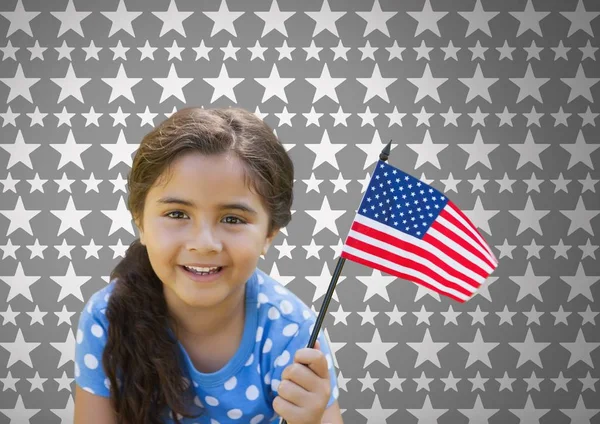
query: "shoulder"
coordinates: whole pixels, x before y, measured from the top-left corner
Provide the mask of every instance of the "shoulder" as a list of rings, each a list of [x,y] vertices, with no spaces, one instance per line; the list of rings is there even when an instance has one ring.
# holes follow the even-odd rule
[[[316,315],[299,296],[270,276],[263,271],[257,268],[256,274],[257,280],[257,300],[259,312],[259,324],[275,323],[284,324],[296,324],[303,325],[307,321],[316,320]]]
[[[80,328],[86,323],[92,323],[101,324],[105,329],[108,325],[108,320],[105,315],[107,305],[116,283],[116,279],[112,279],[110,283],[95,292],[89,297],[82,310],[79,318]]]
[[[257,277],[258,321],[256,339],[261,346],[263,354],[266,360],[271,361],[286,351],[293,350],[306,346],[316,322],[316,315],[304,302],[301,298],[264,272],[258,269]]]

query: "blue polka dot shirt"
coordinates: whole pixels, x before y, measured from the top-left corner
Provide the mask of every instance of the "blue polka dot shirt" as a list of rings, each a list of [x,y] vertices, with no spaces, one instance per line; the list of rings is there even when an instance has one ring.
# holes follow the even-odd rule
[[[237,351],[225,366],[213,373],[202,373],[195,368],[182,344],[178,342],[182,367],[185,373],[182,377],[188,385],[192,383],[195,394],[194,403],[187,408],[194,414],[202,414],[197,418],[179,418],[183,424],[221,424],[234,422],[255,424],[271,422],[280,419],[271,404],[278,394],[277,390],[283,370],[292,363],[296,351],[307,346],[316,321],[316,315],[299,297],[257,267],[246,284],[246,313],[242,339]],[[110,385],[102,365],[102,353],[107,339],[108,321],[104,313],[115,283],[114,279],[106,286],[92,295],[80,314],[76,339],[74,373],[76,383],[86,391],[105,397],[110,396]],[[322,349],[326,356],[329,367],[331,394],[327,408],[339,397],[336,374],[331,349],[321,328],[318,338]],[[163,423],[173,423],[172,411],[164,410]]]

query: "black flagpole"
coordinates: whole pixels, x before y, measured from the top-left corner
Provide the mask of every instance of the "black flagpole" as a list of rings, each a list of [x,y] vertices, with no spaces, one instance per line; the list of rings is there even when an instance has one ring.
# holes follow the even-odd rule
[[[339,277],[346,259],[341,256],[338,260],[327,291],[316,321],[314,327],[314,328],[308,343],[308,348],[314,348],[321,327],[334,291]],[[379,159],[386,162],[390,154],[392,140],[384,147],[384,148],[380,154]],[[282,418],[279,424],[287,424],[286,420]]]

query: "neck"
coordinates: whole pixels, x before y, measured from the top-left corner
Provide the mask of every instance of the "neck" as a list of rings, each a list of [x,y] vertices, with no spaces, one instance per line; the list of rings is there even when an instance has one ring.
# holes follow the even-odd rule
[[[224,302],[213,308],[195,308],[185,304],[178,299],[166,286],[163,289],[170,317],[175,327],[173,330],[178,339],[197,340],[206,340],[225,333],[233,326],[239,325],[240,322],[244,322],[245,308],[245,293],[246,285],[243,285],[238,292],[226,299]]]

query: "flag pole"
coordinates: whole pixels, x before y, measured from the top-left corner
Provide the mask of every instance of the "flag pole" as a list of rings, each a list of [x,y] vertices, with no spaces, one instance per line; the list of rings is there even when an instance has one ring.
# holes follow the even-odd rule
[[[336,286],[344,264],[347,258],[340,257],[338,260],[327,291],[325,295],[325,298],[322,304],[310,338],[308,344],[307,348],[314,348],[321,327]],[[379,158],[382,161],[387,161],[390,154],[392,140],[389,142],[380,153]],[[282,418],[279,424],[287,424],[286,420]]]

